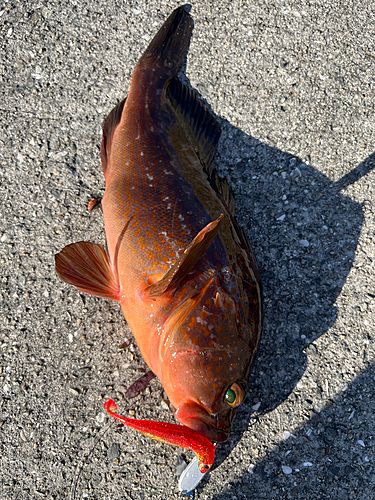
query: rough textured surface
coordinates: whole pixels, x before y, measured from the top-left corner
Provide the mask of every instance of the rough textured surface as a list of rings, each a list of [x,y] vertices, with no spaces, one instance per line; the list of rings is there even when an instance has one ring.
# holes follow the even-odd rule
[[[219,454],[219,466],[196,493],[200,499],[372,499],[375,487],[374,258],[374,28],[375,13],[371,2],[238,1],[198,2],[193,5],[195,28],[186,75],[224,121],[217,164],[235,190],[238,219],[250,236],[262,271],[265,300],[265,329],[256,366],[252,372],[250,396],[238,415],[231,440]],[[98,156],[101,120],[125,94],[131,71],[144,46],[176,3],[169,1],[144,2],[31,0],[27,2],[8,0],[0,9],[0,49],[1,295],[1,469],[0,500],[47,499],[76,499],[170,499],[179,497],[175,475],[178,451],[112,425],[102,411],[102,402],[110,395],[137,417],[172,418],[157,380],[137,399],[125,401],[126,387],[146,370],[135,346],[119,348],[131,336],[116,304],[82,296],[56,278],[52,256],[67,243],[83,239],[103,241],[101,212],[87,213],[85,206],[89,197],[104,191]]]

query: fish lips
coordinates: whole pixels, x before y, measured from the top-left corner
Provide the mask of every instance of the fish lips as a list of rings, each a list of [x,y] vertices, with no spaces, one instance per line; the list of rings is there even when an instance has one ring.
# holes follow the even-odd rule
[[[198,405],[193,403],[194,404],[186,404],[178,408],[175,415],[178,421],[205,436],[213,442],[222,442],[227,440],[230,432],[231,424],[231,417],[230,413],[225,415],[215,414],[209,414],[208,412]]]

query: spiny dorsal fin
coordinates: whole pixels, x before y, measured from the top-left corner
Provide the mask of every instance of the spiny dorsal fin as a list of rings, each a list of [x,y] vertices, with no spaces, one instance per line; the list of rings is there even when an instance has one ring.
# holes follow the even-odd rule
[[[113,271],[109,260],[109,256],[103,246],[89,242],[82,242],[84,241],[68,245],[60,252],[55,256],[55,263],[56,271],[62,280],[73,285],[83,292],[92,295],[120,301],[120,288],[118,280]]]
[[[122,101],[115,106],[105,119],[102,126],[103,133],[102,138],[100,149],[100,154],[103,171],[105,172],[107,168],[111,145],[113,134],[116,127],[121,119],[123,109],[126,101],[126,96]]]
[[[176,287],[181,280],[190,272],[203,256],[217,234],[220,224],[224,216],[222,213],[217,219],[208,224],[200,231],[186,248],[178,260],[159,281],[149,286],[146,291],[150,297],[154,297],[159,296],[168,291]]]
[[[194,90],[188,87],[175,77],[170,82],[167,88],[167,96],[175,111],[179,120],[193,145],[196,152],[208,174],[210,174],[211,167],[216,151],[219,138],[221,133],[221,129],[216,119],[205,103],[199,99],[198,93]]]

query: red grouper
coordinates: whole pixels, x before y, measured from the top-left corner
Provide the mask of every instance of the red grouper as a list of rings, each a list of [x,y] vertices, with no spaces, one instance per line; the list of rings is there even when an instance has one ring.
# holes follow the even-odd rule
[[[86,293],[118,301],[147,365],[159,379],[175,410],[175,416],[183,425],[127,419],[122,421],[147,435],[177,445],[190,448],[196,452],[205,468],[211,467],[213,459],[211,443],[225,440],[230,430],[233,411],[244,399],[244,388],[260,336],[261,326],[261,291],[257,268],[245,236],[234,219],[232,198],[228,186],[216,173],[213,163],[221,130],[217,120],[197,93],[178,79],[177,75],[187,55],[194,22],[184,5],[174,10],[149,45],[133,71],[128,96],[111,111],[104,122],[100,155],[105,178],[105,193],[102,201],[107,247],[88,242],[80,242],[68,245],[56,256],[56,270],[61,278]],[[111,401],[106,404],[107,411],[117,417],[115,403]]]

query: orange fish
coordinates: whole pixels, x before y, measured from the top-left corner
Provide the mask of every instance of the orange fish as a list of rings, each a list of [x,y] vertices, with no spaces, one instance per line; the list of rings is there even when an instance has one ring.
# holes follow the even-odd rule
[[[256,264],[245,236],[234,219],[232,197],[227,184],[217,176],[213,164],[221,129],[215,117],[197,93],[178,79],[177,75],[186,57],[194,22],[184,5],[171,14],[149,45],[133,71],[128,96],[112,110],[104,122],[101,149],[101,160],[105,178],[105,193],[102,201],[107,247],[88,242],[69,244],[56,257],[56,270],[61,278],[86,293],[118,301],[146,362],[162,384],[175,410],[175,417],[187,427],[185,439],[191,429],[191,448],[197,448],[197,435],[215,442],[224,441],[229,434],[234,409],[244,400],[247,376],[259,341],[261,326],[261,290]],[[174,444],[185,446],[183,439],[170,437],[167,423],[157,435],[157,422],[143,424],[141,432]],[[107,402],[107,410],[113,410],[114,402]]]

